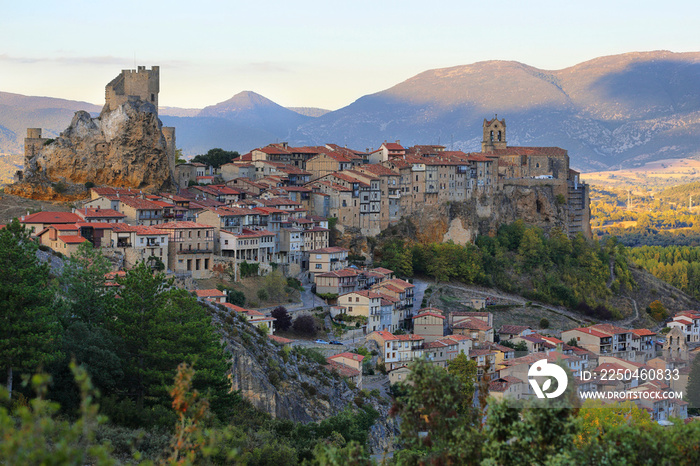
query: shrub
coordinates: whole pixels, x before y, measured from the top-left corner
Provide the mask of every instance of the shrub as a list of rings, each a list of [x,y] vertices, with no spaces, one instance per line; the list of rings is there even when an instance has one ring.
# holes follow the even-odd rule
[[[89,181],[84,183],[85,189],[88,190],[96,186],[95,185],[93,182]]]
[[[67,185],[62,181],[57,182],[52,184],[53,189],[56,193],[60,194],[64,193],[67,189]]]
[[[307,315],[303,315],[297,317],[293,322],[292,327],[295,333],[305,336],[316,336],[316,326],[315,319],[311,316]]]
[[[539,323],[539,325],[541,329],[548,329],[550,324],[547,318],[542,318]]]
[[[557,194],[556,199],[557,204],[561,205],[566,204],[566,197],[562,194]]]
[[[241,307],[245,305],[246,298],[243,292],[238,290],[234,290],[229,288],[227,291],[227,302]]]
[[[266,290],[261,288],[257,292],[257,296],[260,301],[266,301],[268,298],[268,294]]]
[[[271,316],[277,320],[274,323],[276,330],[287,331],[291,327],[292,323],[292,317],[284,306],[278,306],[271,312]]]

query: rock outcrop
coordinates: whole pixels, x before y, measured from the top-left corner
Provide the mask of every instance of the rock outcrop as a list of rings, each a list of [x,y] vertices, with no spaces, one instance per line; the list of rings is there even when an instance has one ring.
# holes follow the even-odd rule
[[[25,181],[47,181],[80,184],[91,182],[97,185],[103,185],[136,188],[150,191],[170,188],[172,177],[166,141],[162,131],[162,124],[158,118],[155,106],[147,102],[132,100],[123,104],[113,111],[105,113],[100,118],[91,118],[89,113],[82,111],[76,113],[69,127],[54,140],[46,143],[25,165]]]
[[[566,203],[562,203],[557,191],[562,188],[554,184],[541,183],[534,186],[507,184],[499,191],[488,197],[477,198],[462,202],[452,202],[443,204],[437,207],[431,206],[418,210],[397,227],[403,229],[402,234],[423,243],[452,241],[457,244],[466,244],[474,241],[478,235],[494,235],[500,225],[508,224],[520,219],[528,224],[537,226],[547,232],[556,227],[565,232],[570,231],[570,209]]]
[[[125,70],[106,86],[106,103],[99,117],[93,119],[87,111],[76,112],[68,128],[55,139],[41,138],[41,128],[28,128],[25,143],[25,156],[24,171],[17,174],[19,182],[9,187],[9,192],[47,199],[56,198],[56,194],[72,197],[85,195],[85,184],[134,188],[150,192],[170,189],[173,185],[175,158],[175,129],[164,127],[158,116],[157,97],[159,86],[159,67],[153,67],[152,71],[140,66],[137,70]]]

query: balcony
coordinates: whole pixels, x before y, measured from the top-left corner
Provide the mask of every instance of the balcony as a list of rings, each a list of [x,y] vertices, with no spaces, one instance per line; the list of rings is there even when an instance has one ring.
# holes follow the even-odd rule
[[[177,254],[202,254],[213,253],[213,251],[210,247],[210,249],[189,249],[176,251]]]

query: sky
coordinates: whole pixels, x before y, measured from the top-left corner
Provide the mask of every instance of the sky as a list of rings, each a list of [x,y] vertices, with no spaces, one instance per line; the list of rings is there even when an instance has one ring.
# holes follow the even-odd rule
[[[636,51],[667,50],[675,52],[700,51],[700,36],[697,24],[700,14],[699,1],[557,0],[445,1],[382,0],[328,1],[300,0],[293,1],[131,0],[113,1],[89,0],[37,1],[0,0],[0,91],[85,101],[101,105],[104,101],[104,86],[123,69],[133,69],[136,65],[161,66],[160,106],[199,108],[221,102],[242,91],[254,91],[286,107],[317,107],[333,110],[344,107],[364,95],[379,92],[426,70],[469,64],[486,60],[514,60],[547,70],[561,69],[596,57]]]

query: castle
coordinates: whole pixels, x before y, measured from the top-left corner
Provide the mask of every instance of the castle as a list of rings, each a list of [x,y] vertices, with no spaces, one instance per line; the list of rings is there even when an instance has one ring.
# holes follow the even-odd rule
[[[91,183],[147,189],[162,189],[171,185],[175,167],[175,127],[163,127],[158,117],[158,100],[160,71],[158,65],[149,69],[140,65],[136,70],[124,70],[105,86],[105,104],[98,118],[93,118],[86,112],[80,111],[76,113],[70,126],[55,139],[42,137],[42,128],[28,128],[24,142],[25,170],[15,174],[15,182],[41,183],[62,181],[75,184]]]

